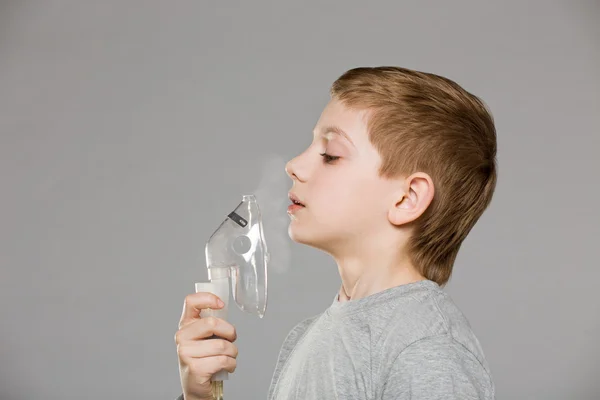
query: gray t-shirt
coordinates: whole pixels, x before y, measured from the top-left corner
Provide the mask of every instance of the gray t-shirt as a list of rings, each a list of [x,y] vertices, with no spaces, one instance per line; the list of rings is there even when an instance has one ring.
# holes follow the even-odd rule
[[[495,399],[495,391],[489,368],[481,347],[467,320],[448,295],[433,281],[426,280],[394,287],[357,300],[338,302],[336,294],[332,305],[323,313],[303,321],[294,327],[285,339],[280,352],[268,394],[268,400],[341,399],[381,400],[480,399]]]

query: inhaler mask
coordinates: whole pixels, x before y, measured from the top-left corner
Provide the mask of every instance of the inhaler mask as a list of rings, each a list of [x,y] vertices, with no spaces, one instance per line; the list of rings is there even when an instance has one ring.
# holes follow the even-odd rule
[[[254,195],[244,195],[241,202],[227,217],[212,235],[206,244],[205,251],[209,282],[196,283],[196,292],[211,292],[218,296],[226,304],[222,309],[214,310],[208,309],[201,312],[200,317],[213,316],[227,320],[227,312],[229,304],[229,293],[230,289],[235,302],[241,310],[262,318],[265,314],[267,303],[267,265],[269,261],[269,255],[264,236],[261,213]],[[228,379],[228,371],[222,370],[213,375],[213,383],[220,382],[220,397],[222,397],[222,381]]]
[[[230,278],[231,292],[234,300],[240,309],[263,318],[267,303],[267,265],[269,258],[263,230],[261,213],[254,195],[244,195],[240,204],[233,210],[212,235],[206,245],[205,250],[209,281],[215,281]]]

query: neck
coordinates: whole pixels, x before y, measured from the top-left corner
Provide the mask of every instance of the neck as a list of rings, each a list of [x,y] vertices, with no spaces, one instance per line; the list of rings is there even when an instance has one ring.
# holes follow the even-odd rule
[[[420,281],[425,279],[412,264],[406,254],[387,254],[377,249],[371,253],[363,251],[359,255],[335,257],[342,283],[338,298],[341,302],[363,298],[368,296],[393,287]]]

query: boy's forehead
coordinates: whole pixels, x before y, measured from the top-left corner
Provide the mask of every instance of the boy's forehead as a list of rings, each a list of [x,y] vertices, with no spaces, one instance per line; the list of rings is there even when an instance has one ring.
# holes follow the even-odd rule
[[[323,111],[313,131],[314,137],[321,136],[328,138],[339,137],[349,141],[352,145],[356,146],[366,139],[367,132],[366,115],[366,111],[362,110],[352,109],[345,106],[339,101],[332,99],[327,105]]]
[[[313,133],[314,137],[320,136],[325,139],[328,140],[334,139],[335,137],[339,137],[349,142],[352,146],[356,147],[351,137],[348,133],[338,126],[334,125],[328,125],[330,126],[321,127],[314,130]]]

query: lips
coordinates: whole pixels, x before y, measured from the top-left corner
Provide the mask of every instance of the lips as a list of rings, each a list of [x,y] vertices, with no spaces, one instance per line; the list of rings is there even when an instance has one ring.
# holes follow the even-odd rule
[[[292,203],[299,206],[306,207],[304,203],[300,199],[298,196],[293,193],[290,192],[289,194],[289,198]]]

